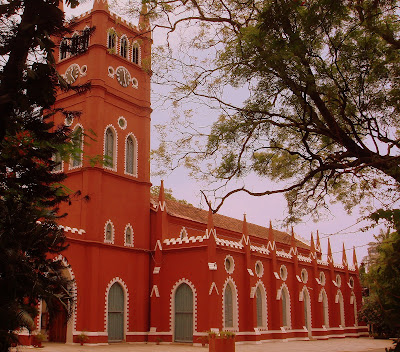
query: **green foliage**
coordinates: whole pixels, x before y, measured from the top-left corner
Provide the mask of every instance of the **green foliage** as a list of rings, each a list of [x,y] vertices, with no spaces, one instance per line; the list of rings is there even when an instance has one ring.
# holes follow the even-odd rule
[[[0,351],[7,351],[10,344],[16,337],[14,332],[20,328],[35,329],[34,321],[39,300],[44,300],[50,313],[63,309],[70,313],[73,306],[72,283],[63,273],[66,269],[62,261],[56,258],[67,247],[64,231],[57,225],[57,219],[65,215],[57,213],[59,204],[69,199],[61,183],[66,176],[53,170],[61,162],[52,159],[57,153],[62,156],[77,153],[74,137],[66,126],[55,126],[52,122],[54,115],[68,112],[53,109],[57,88],[83,91],[89,87],[70,87],[55,70],[54,45],[50,36],[62,36],[68,31],[64,27],[64,14],[58,7],[59,0],[38,0],[24,1],[13,0],[0,4],[1,29],[0,54],[3,58],[0,73],[0,291]],[[66,0],[73,7],[79,3],[75,0]]]
[[[182,204],[188,205],[192,205],[189,203],[185,200],[180,200],[174,197],[172,193],[173,192],[172,189],[166,188],[164,191],[165,199],[170,200],[176,201]],[[151,195],[158,198],[160,190],[160,186],[152,186],[150,190]]]
[[[374,330],[379,336],[390,337],[400,337],[400,236],[398,230],[392,232],[382,233],[377,239],[376,255],[368,258],[369,262],[368,271],[362,275],[363,285],[369,288],[369,296],[360,312],[360,319],[374,325]],[[384,219],[391,228],[398,228],[399,210],[395,209],[390,211],[379,210],[371,216],[376,221]]]
[[[167,15],[170,21],[177,17],[170,30],[186,25],[199,30],[189,39],[187,30],[177,56],[166,59],[169,71],[174,62],[179,73],[175,78],[167,75],[165,83],[175,82],[173,93],[176,102],[189,101],[198,98],[215,109],[219,108],[222,114],[212,126],[206,141],[193,123],[185,130],[186,123],[179,122],[171,128],[171,134],[165,133],[161,149],[168,164],[174,155],[178,161],[189,159],[187,165],[200,177],[208,176],[208,181],[219,181],[217,190],[227,190],[219,184],[254,173],[276,182],[278,186],[253,192],[251,186],[232,190],[228,194],[243,191],[256,196],[281,192],[286,193],[290,215],[318,214],[319,210],[327,206],[326,199],[342,202],[348,211],[361,202],[376,197],[390,204],[397,195],[400,181],[399,154],[399,87],[397,78],[400,73],[400,54],[398,1],[346,1],[312,0],[303,1],[283,0],[238,2],[234,0],[222,0],[218,3],[194,2],[174,2]],[[248,88],[250,96],[242,105],[227,98],[227,85],[237,88]],[[165,0],[151,0],[151,10],[161,15],[165,9]],[[183,136],[174,143],[167,139],[177,127]],[[201,48],[203,53],[193,53],[193,48]],[[177,77],[184,76],[183,82],[177,81]],[[191,142],[192,149],[186,147],[187,141]],[[203,55],[204,60],[192,60]],[[185,58],[182,47],[187,48]]]

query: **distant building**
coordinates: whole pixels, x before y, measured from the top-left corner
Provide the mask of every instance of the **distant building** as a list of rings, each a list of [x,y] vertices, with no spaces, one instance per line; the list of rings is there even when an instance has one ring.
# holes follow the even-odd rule
[[[149,24],[143,11],[136,27],[108,11],[107,0],[95,0],[92,10],[82,15],[71,24],[72,38],[76,37],[86,28],[97,27],[88,41],[73,43],[87,47],[87,51],[73,55],[67,53],[68,40],[62,40],[58,54],[58,70],[70,84],[91,82],[92,89],[86,93],[60,92],[55,107],[83,111],[80,119],[60,115],[55,117],[56,124],[68,124],[81,136],[76,142],[83,152],[62,163],[58,171],[64,171],[68,176],[65,184],[73,192],[79,190],[88,198],[78,197],[60,210],[69,214],[61,223],[68,237],[69,248],[64,252],[65,262],[70,266],[65,275],[74,279],[76,299],[73,317],[67,325],[63,325],[62,314],[50,317],[43,303],[37,325],[52,341],[73,342],[83,330],[89,337],[89,343],[154,341],[158,340],[196,343],[210,330],[227,330],[235,332],[237,341],[260,341],[274,339],[298,339],[360,336],[366,332],[366,327],[357,325],[356,314],[361,302],[361,291],[356,260],[350,267],[344,251],[342,264],[334,264],[329,245],[327,261],[323,260],[318,236],[310,245],[290,234],[231,218],[165,199],[163,185],[158,199],[150,197],[150,80],[151,72],[150,57],[152,40]],[[105,155],[105,164],[92,165],[87,156]]]

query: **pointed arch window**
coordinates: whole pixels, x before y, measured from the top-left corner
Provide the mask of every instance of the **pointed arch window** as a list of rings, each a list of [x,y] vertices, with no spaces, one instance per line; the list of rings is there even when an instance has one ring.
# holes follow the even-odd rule
[[[105,137],[105,141],[104,154],[105,156],[104,161],[104,165],[109,168],[114,169],[116,160],[115,156],[116,152],[116,138],[115,133],[111,127],[106,128]]]
[[[225,289],[224,296],[225,313],[224,316],[224,327],[226,328],[233,327],[233,295],[231,286],[228,284]]]
[[[68,44],[66,39],[62,39],[60,45],[60,60],[66,59],[67,57],[68,48]]]
[[[54,162],[55,163],[53,168],[53,172],[61,172],[63,168],[62,165],[62,158],[60,152],[56,152],[55,154],[54,152],[52,159]]]
[[[126,140],[126,146],[125,165],[125,169],[126,173],[132,175],[136,175],[137,173],[137,168],[136,164],[137,160],[137,146],[136,139],[131,135],[129,135]]]
[[[325,325],[325,327],[329,327],[329,320],[328,305],[328,301],[327,296],[324,290],[322,293],[322,303],[323,321],[323,325]]]
[[[289,328],[290,326],[290,304],[289,295],[286,287],[283,287],[281,290],[282,310],[282,323],[283,327]]]
[[[121,40],[120,50],[120,54],[123,58],[127,58],[128,50],[128,41],[126,37],[123,37]]]
[[[264,327],[263,310],[263,297],[262,292],[260,288],[260,286],[258,286],[256,290],[256,299],[257,317],[257,327]]]
[[[345,327],[345,320],[344,309],[344,305],[343,296],[341,292],[339,291],[337,295],[338,297],[339,308],[340,320],[340,325],[343,327]]]
[[[105,226],[105,235],[104,239],[106,243],[113,243],[114,241],[114,229],[112,224],[111,221],[108,221]]]
[[[125,245],[128,246],[133,246],[133,230],[131,226],[129,225],[128,225],[125,230]]]
[[[132,47],[132,62],[136,64],[139,64],[140,59],[139,54],[140,56],[140,48],[138,43],[134,43]]]
[[[107,41],[107,48],[111,51],[115,52],[116,39],[116,35],[114,30],[110,29],[108,32]]]
[[[71,166],[74,168],[83,166],[82,165],[82,160],[83,140],[83,132],[82,127],[78,126],[79,127],[76,127],[73,133],[72,140],[73,151],[72,152],[72,162]]]

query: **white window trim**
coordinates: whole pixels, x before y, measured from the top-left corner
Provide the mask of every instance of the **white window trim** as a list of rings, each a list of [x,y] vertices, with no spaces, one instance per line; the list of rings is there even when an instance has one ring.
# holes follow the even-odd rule
[[[287,294],[287,300],[286,304],[287,304],[286,309],[287,317],[286,315],[287,320],[286,318],[288,324],[282,328],[286,329],[291,329],[291,302],[290,293],[287,285],[285,284],[287,283],[283,283],[280,288],[279,290],[280,292],[279,299],[282,300],[282,295],[284,290]],[[282,312],[279,313],[282,314]]]
[[[75,166],[73,166],[73,160],[72,156],[70,157],[69,164],[69,170],[72,170],[80,168],[83,166],[83,161],[84,143],[84,130],[83,126],[79,123],[75,125],[73,129],[73,134],[79,128],[81,128],[82,134],[82,142],[81,149],[82,151],[80,155],[81,161],[79,165]]]
[[[140,44],[136,41],[132,43],[130,53],[131,51],[131,56],[132,60],[131,61],[135,64],[137,64],[132,61],[133,59],[133,52],[134,48],[138,48],[138,61],[137,65],[141,66],[141,48]]]
[[[184,283],[188,285],[192,290],[193,296],[193,335],[198,332],[197,331],[197,292],[195,287],[193,283],[189,280],[185,278],[181,278],[180,280],[176,282],[172,288],[170,296],[170,330],[172,334],[172,340],[174,340],[175,332],[175,295],[176,291],[181,284]]]
[[[134,233],[133,228],[129,222],[125,227],[124,232],[124,245],[128,247],[134,247]],[[126,232],[128,228],[131,230],[131,243],[127,243],[126,240]]]
[[[138,176],[138,144],[136,136],[132,133],[128,133],[126,137],[125,138],[124,146],[125,150],[124,167],[124,173],[127,175],[132,176],[137,178]],[[133,169],[133,173],[128,173],[126,169],[126,164],[127,150],[126,145],[127,147],[127,141],[129,137],[131,137],[133,141],[134,145],[134,153],[133,157],[134,161]]]
[[[104,326],[104,331],[108,336],[108,298],[109,292],[111,288],[114,283],[119,283],[121,286],[123,290],[124,294],[124,340],[126,340],[127,332],[128,330],[129,332],[129,293],[128,288],[124,281],[119,277],[114,277],[108,284],[106,288],[105,293]]]
[[[123,34],[118,42],[119,42],[119,50],[118,55],[122,58],[128,60],[130,59],[130,45],[128,37],[124,34]],[[126,57],[123,57],[121,54],[122,42],[125,38],[126,39],[127,45]]]
[[[222,312],[223,330],[227,331],[231,331],[235,332],[239,331],[239,315],[238,296],[238,292],[236,284],[232,278],[228,277],[225,282],[223,287],[222,294]],[[233,298],[232,296],[233,312],[233,327],[226,327],[225,324],[225,290],[227,286],[228,285],[232,286],[231,287]]]
[[[257,326],[258,330],[268,330],[268,315],[267,294],[266,289],[263,282],[260,280],[259,280],[256,285],[256,291],[259,286],[262,294],[262,322],[264,324],[260,327],[261,326]],[[256,293],[255,296],[256,298]]]
[[[232,274],[234,272],[235,268],[235,263],[234,259],[231,255],[227,255],[224,260],[224,261],[223,265],[225,270],[228,274]],[[228,271],[225,264],[227,260],[229,260],[231,265],[231,267]]]
[[[105,127],[104,131],[103,142],[103,156],[107,155],[106,154],[106,132],[108,128],[111,128],[114,134],[114,147],[113,145],[114,150],[114,154],[113,163],[112,167],[106,166],[104,162],[103,167],[103,168],[112,171],[117,171],[118,157],[118,138],[117,129],[111,124],[110,124]]]
[[[114,244],[115,234],[115,229],[113,224],[111,220],[110,219],[105,223],[104,230],[104,243]],[[111,241],[106,239],[106,235],[107,225],[110,224],[111,224],[112,232],[112,239]]]

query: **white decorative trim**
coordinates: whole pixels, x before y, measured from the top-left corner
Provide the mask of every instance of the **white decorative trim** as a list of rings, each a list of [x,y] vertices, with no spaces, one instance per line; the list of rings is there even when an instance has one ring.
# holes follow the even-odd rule
[[[355,292],[352,292],[351,297],[350,304],[353,305],[353,310],[354,316],[353,314],[354,320],[354,326],[357,327],[358,327],[358,321],[357,317],[358,315],[357,304],[356,297],[354,293]]]
[[[110,219],[105,223],[104,230],[104,241],[105,243],[114,244],[115,234],[115,229],[112,221]],[[111,240],[107,240],[106,235],[107,225],[110,224],[111,224],[112,232],[112,238]]]
[[[114,149],[113,163],[112,167],[106,166],[106,164],[104,160],[103,168],[113,171],[117,171],[118,153],[118,136],[116,128],[111,124],[109,124],[105,127],[104,131],[103,146],[103,156],[107,155],[106,154],[106,132],[109,128],[113,131],[114,135],[114,142],[113,151]]]
[[[342,280],[340,275],[338,273],[336,276],[336,285],[337,287],[341,287]]]
[[[155,297],[159,298],[160,297],[159,290],[157,285],[153,285],[150,295],[151,298],[153,295],[154,292]]]
[[[73,132],[71,133],[75,133],[78,128],[81,128],[82,137],[81,144],[81,148],[80,159],[81,161],[79,165],[75,166],[73,166],[73,159],[71,155],[69,165],[69,170],[80,168],[83,166],[83,158],[84,140],[84,129],[82,125],[83,124],[77,123],[73,129]]]
[[[312,330],[312,320],[311,301],[311,297],[309,292],[306,286],[304,286],[301,292],[303,293],[303,304],[306,304],[306,300],[308,304],[307,310],[308,316],[309,329],[308,330],[306,325],[305,328],[304,326],[305,330],[310,331]]]
[[[108,74],[108,75],[110,78],[114,78],[115,74],[115,71],[113,67],[111,66],[109,66],[107,70]]]
[[[222,315],[223,329],[229,331],[239,331],[239,321],[238,290],[236,284],[232,278],[233,277],[228,277],[225,281],[222,292],[223,292],[222,297]],[[225,324],[225,290],[228,284],[229,286],[230,284],[232,291],[232,295],[233,295],[232,299],[233,311],[233,327],[226,327]]]
[[[68,271],[70,278],[72,281],[72,287],[71,292],[73,296],[72,318],[73,320],[72,330],[72,334],[76,333],[77,315],[77,304],[78,292],[75,274],[74,273],[70,265],[65,257],[60,254],[54,258],[53,261],[57,261],[60,260]],[[40,306],[40,311],[38,312],[41,312],[41,308]],[[40,330],[40,326],[39,324],[39,328]]]
[[[153,270],[153,274],[159,274],[160,270],[160,267],[159,266],[155,266]]]
[[[125,117],[124,116],[120,116],[118,119],[118,123],[119,129],[120,127],[123,131],[124,130],[127,128],[127,121]],[[123,125],[122,127],[120,121],[123,121]]]
[[[114,54],[116,54],[118,44],[117,46],[118,39],[117,36],[116,31],[113,26],[112,28],[108,28],[106,36],[106,44],[107,50],[114,50]],[[113,33],[115,37],[114,42],[114,48],[110,48],[109,45],[109,35],[111,31]]]
[[[181,239],[186,238],[188,238],[188,233],[185,227],[183,226],[180,232],[180,236],[179,236]]]
[[[129,40],[126,34],[123,34],[120,38],[118,42],[119,43],[118,48],[119,46],[118,54],[120,57],[125,59],[128,60],[130,59],[130,45]],[[125,38],[127,44],[126,51],[126,57],[122,56],[121,50],[122,48],[122,42]]]
[[[88,68],[87,65],[83,65],[82,67],[81,65],[80,72],[81,76],[83,77],[87,75]]]
[[[131,45],[131,51],[130,49],[131,55],[131,60],[133,63],[138,65],[141,66],[141,57],[142,53],[141,52],[141,48],[140,44],[136,41],[134,41]],[[134,48],[138,48],[138,61],[137,63],[133,62],[133,52]]]
[[[59,225],[59,228],[63,229],[66,232],[76,233],[80,235],[84,234],[85,232],[86,234],[86,231],[82,229],[74,228],[72,228],[68,226]]]
[[[134,247],[134,233],[133,228],[129,222],[125,227],[124,232],[124,245],[128,247]],[[126,232],[129,227],[131,231],[131,243],[127,243],[126,240]]]
[[[324,272],[322,270],[320,273],[319,281],[320,279],[320,284],[323,286],[325,286],[326,282],[326,276]]]
[[[218,296],[219,294],[218,289],[215,282],[212,282],[212,283],[209,290],[209,295],[211,295],[213,290],[214,288],[216,293]]]
[[[259,259],[258,261],[256,261],[255,265],[255,269],[254,271],[257,276],[257,277],[261,278],[263,276],[264,272],[264,268],[262,263]],[[258,273],[257,271],[257,267],[258,265],[260,269]]]
[[[208,265],[210,271],[216,271],[217,269],[217,263],[215,262],[209,262]]]
[[[138,144],[137,139],[134,134],[131,132],[126,135],[125,140],[124,146],[125,150],[124,169],[124,173],[129,176],[138,177]],[[127,172],[126,169],[127,148],[127,141],[130,136],[132,140],[134,145],[133,156],[133,172],[132,174]]]
[[[345,319],[344,302],[343,295],[340,289],[338,289],[338,290],[335,297],[335,303],[339,303],[339,308],[340,324],[341,326],[345,326]]]
[[[262,295],[262,304],[263,302],[262,311],[262,318],[263,326],[261,327],[256,327],[260,330],[267,330],[268,328],[268,311],[267,306],[268,308],[267,301],[267,292],[264,283],[261,281],[263,280],[258,280],[258,281],[255,286],[257,290],[257,287],[261,287],[260,288]]]
[[[192,290],[193,294],[193,333],[197,333],[197,292],[195,287],[193,283],[189,280],[185,278],[181,278],[180,280],[176,282],[174,286],[172,288],[170,298],[170,330],[172,334],[172,338],[174,339],[175,333],[174,334],[175,324],[175,295],[176,291],[181,284],[184,283],[188,285]]]
[[[235,266],[235,262],[232,256],[231,255],[227,255],[224,260],[224,266],[225,270],[228,274],[232,274],[234,272]],[[230,265],[229,271],[226,267],[226,262],[229,261]]]
[[[325,327],[329,327],[329,310],[328,297],[326,293],[325,288],[322,288],[319,294],[318,298],[318,302],[322,303],[321,311],[323,315],[322,316],[323,323]],[[324,321],[324,311],[325,309],[326,317],[327,321]],[[324,307],[324,297],[326,301],[326,307]]]
[[[288,272],[286,267],[283,263],[280,267],[279,275],[281,280],[283,281],[287,281],[286,280],[288,276]]]
[[[304,267],[301,271],[300,275],[301,279],[301,280],[305,285],[308,281],[308,272]]]
[[[104,332],[108,334],[108,298],[109,292],[112,286],[116,283],[120,284],[122,286],[124,294],[124,339],[129,329],[129,295],[128,288],[124,281],[119,277],[114,277],[109,283],[106,288],[105,295],[105,309],[104,328]]]
[[[282,328],[284,328],[287,330],[291,328],[291,302],[289,290],[287,285],[285,284],[287,283],[282,283],[282,284],[278,291],[277,296],[277,300],[281,300],[282,298],[282,293],[284,290],[287,294],[287,305],[286,309],[287,315],[287,321],[288,325]],[[279,313],[282,314],[282,312]]]

